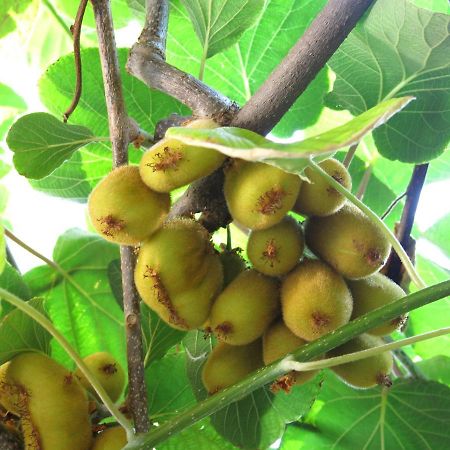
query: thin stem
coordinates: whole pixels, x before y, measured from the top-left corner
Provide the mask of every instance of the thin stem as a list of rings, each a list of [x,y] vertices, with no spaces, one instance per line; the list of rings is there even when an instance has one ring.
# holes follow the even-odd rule
[[[0,288],[0,297],[22,311],[42,326],[61,346],[72,359],[83,374],[95,390],[103,403],[115,418],[120,425],[124,428],[131,439],[133,436],[133,430],[129,422],[118,409],[98,380],[92,373],[81,358],[62,334],[57,330],[49,319],[26,302],[4,289]]]
[[[9,264],[14,268],[20,273],[20,271],[16,261],[8,245],[6,243],[6,258]]]
[[[386,210],[381,216],[380,219],[383,220],[390,214],[395,207],[407,194],[407,192],[404,192],[404,193],[397,197],[389,206]]]
[[[49,0],[43,0],[43,4],[44,4],[55,19],[61,26],[68,35],[72,41],[72,35],[69,28],[66,24],[64,20],[59,14],[58,12],[53,5]]]
[[[137,438],[126,446],[126,450],[135,450],[152,448],[169,437],[230,404],[242,399],[255,390],[264,386],[286,372],[283,362],[278,361],[253,373],[235,385],[224,390],[219,393],[208,398],[182,413],[173,419]],[[377,309],[322,337],[301,347],[293,353],[295,360],[302,362],[309,361],[361,334],[409,311],[425,305],[450,295],[450,281],[446,281],[399,299],[389,304]]]
[[[5,228],[5,235],[24,249],[44,262],[58,273],[92,304],[92,306],[99,310],[109,318],[117,323],[123,327],[123,323],[113,316],[109,311],[105,309],[96,302],[94,300],[89,293],[84,290],[73,278],[73,277],[60,266],[37,251],[21,240],[16,236],[9,230]]]
[[[288,359],[283,360],[286,365],[287,370],[308,371],[330,368],[339,365],[363,359],[389,351],[395,350],[408,345],[445,335],[450,333],[450,327],[440,329],[385,344],[361,351],[356,352],[317,361],[313,361],[304,363],[303,362],[291,361]]]
[[[372,167],[370,164],[366,169],[357,191],[356,196],[359,200],[363,199],[369,183],[372,173]]]
[[[426,287],[426,285],[416,270],[404,249],[393,233],[379,217],[366,205],[358,199],[350,192],[332,177],[325,172],[322,168],[311,159],[309,165],[319,174],[328,181],[331,186],[341,193],[352,203],[364,212],[374,223],[378,225],[380,229],[389,241],[399,257],[412,280],[416,285],[417,287],[422,288]]]
[[[357,150],[359,143],[355,143],[357,144],[352,145],[347,152],[347,153],[343,162],[343,165],[348,169],[350,165]]]
[[[98,39],[108,117],[109,128],[112,145],[114,167],[128,164],[128,147],[130,140],[130,123],[125,106],[112,17],[109,0],[91,0],[94,12]],[[134,269],[135,263],[134,248],[129,246],[120,246],[124,312],[127,348],[128,384],[128,405],[133,418],[136,433],[142,433],[148,431],[150,424],[148,412],[147,389],[145,380],[142,335],[140,320],[140,300],[134,285]]]
[[[71,104],[63,115],[63,121],[66,122],[77,106],[81,97],[82,87],[82,70],[81,53],[80,40],[82,23],[88,0],[81,0],[79,6],[75,20],[71,30],[73,37],[73,48],[76,76],[76,81],[75,92]]]

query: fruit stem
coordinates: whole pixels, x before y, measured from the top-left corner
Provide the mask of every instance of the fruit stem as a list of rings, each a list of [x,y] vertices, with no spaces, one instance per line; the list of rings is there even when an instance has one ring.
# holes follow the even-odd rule
[[[0,288],[0,297],[22,311],[42,326],[64,349],[76,364],[80,370],[95,390],[104,404],[122,427],[126,430],[129,440],[134,438],[134,432],[130,423],[118,409],[105,390],[97,379],[88,368],[84,362],[64,336],[57,330],[49,319],[26,302],[8,291]]]
[[[309,164],[311,168],[329,182],[329,184],[342,194],[352,203],[365,213],[380,229],[389,241],[399,257],[411,279],[418,288],[422,289],[426,287],[425,283],[417,272],[415,268],[404,249],[394,234],[378,216],[378,215],[332,177],[325,172],[322,168],[311,159],[310,159]]]
[[[5,228],[5,235],[10,239],[27,251],[33,255],[40,259],[57,272],[70,284],[84,297],[91,303],[93,307],[98,309],[109,318],[121,326],[124,326],[123,322],[119,320],[108,311],[96,303],[92,297],[85,290],[58,264],[43,255],[37,251],[21,240],[16,236],[9,230]]]
[[[136,450],[152,448],[174,434],[183,430],[204,418],[245,397],[257,389],[263,387],[285,373],[282,361],[277,361],[253,373],[238,383],[204,400],[156,428],[147,433],[136,436],[135,440],[127,445],[123,450]],[[316,340],[304,345],[292,354],[296,361],[303,362],[309,361],[361,334],[409,311],[450,295],[450,281],[445,281],[396,300],[389,304],[379,308]]]
[[[303,363],[292,360],[293,356],[290,355],[282,361],[285,365],[286,371],[294,370],[299,371],[307,371],[323,369],[363,359],[396,349],[419,342],[448,334],[450,334],[450,327],[447,327],[436,330],[385,344],[368,349],[335,357],[327,358],[322,360]]]

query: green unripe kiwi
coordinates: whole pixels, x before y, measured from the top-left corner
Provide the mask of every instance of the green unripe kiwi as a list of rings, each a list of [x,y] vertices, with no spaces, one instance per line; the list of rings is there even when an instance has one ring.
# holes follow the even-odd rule
[[[91,450],[122,450],[127,443],[127,437],[124,428],[118,426],[108,428],[103,431],[94,438],[93,446]]]
[[[260,272],[270,276],[278,276],[286,274],[296,266],[300,259],[304,249],[304,239],[302,230],[300,224],[290,216],[286,216],[281,222],[269,228],[262,230],[253,230],[250,234],[247,246],[247,255],[254,268]]]
[[[59,449],[70,450],[89,450],[92,442],[91,427],[89,418],[87,394],[75,376],[49,357],[36,353],[23,353],[16,356],[0,368],[0,398],[3,405],[9,405],[8,409],[20,417],[22,432],[26,449],[47,450]]]
[[[392,369],[393,363],[392,353],[388,352],[384,352],[377,355],[371,356],[367,358],[332,367],[332,370],[347,383],[354,387],[361,388],[369,388],[378,385],[390,385],[389,373]],[[372,336],[367,334],[363,334],[329,352],[329,357],[334,357],[365,350],[382,345],[385,343],[380,337]]]
[[[195,180],[204,177],[208,175],[221,166],[225,159],[225,156],[219,152],[212,149],[192,146],[189,146],[177,140],[165,138],[158,142],[145,153],[141,160],[139,168],[142,179],[146,185],[158,192],[169,192],[190,183]],[[205,119],[200,119],[185,125],[191,128],[216,128],[218,125],[211,120]]]
[[[92,224],[101,236],[110,241],[126,245],[136,245],[148,237],[160,227],[170,208],[170,195],[155,192],[143,183],[139,175],[139,169],[135,166],[122,166],[112,171],[97,185],[89,196],[88,205],[89,213]]]
[[[238,382],[254,371],[263,366],[261,341],[259,339],[247,345],[235,346],[220,342],[214,347],[202,369],[202,381],[209,394],[214,394]]]
[[[268,328],[263,336],[263,356],[264,364],[268,365],[277,360],[293,352],[308,342],[300,338],[291,332],[281,319],[273,324]],[[312,379],[319,371],[304,371],[306,372],[293,371],[289,376],[289,387],[293,385],[300,385]]]
[[[240,249],[234,249],[230,251],[224,249],[224,250],[219,253],[220,260],[222,264],[224,276],[224,280],[223,287],[227,286],[242,272],[247,268],[246,262],[239,254]]]
[[[286,325],[294,334],[308,341],[314,340],[348,323],[351,317],[353,301],[349,290],[343,278],[328,265],[318,260],[304,260],[283,281],[281,291],[281,299],[283,318]]]
[[[136,287],[141,297],[148,306],[158,313],[161,318],[173,327],[183,329],[192,329],[201,326],[207,318],[213,301],[218,291],[223,286],[223,270],[218,256],[215,252],[208,232],[196,221],[189,219],[175,219],[168,222],[141,246],[135,270],[135,281]]]
[[[224,290],[217,298],[212,307],[210,317],[210,327],[212,332],[221,340],[231,345],[245,345],[261,337],[266,329],[279,313],[279,288],[277,280],[261,274],[254,270],[247,270],[237,276]]]
[[[380,270],[389,255],[391,247],[388,241],[378,226],[374,223],[361,211],[351,204],[347,203],[335,214],[325,217],[312,217],[307,220],[305,230],[306,243],[313,252],[329,264],[346,278],[355,279],[366,277]]]
[[[352,316],[352,320],[369,312],[392,302],[406,295],[403,289],[386,276],[380,273],[376,273],[366,278],[358,280],[349,280],[347,282],[353,297],[354,304]],[[369,333],[373,335],[382,336],[388,335],[397,329],[406,320],[406,316],[401,316],[389,322],[370,330]]]
[[[224,187],[224,191],[227,204],[233,219],[244,226],[253,230],[258,230],[268,228],[280,222],[286,214],[293,206],[300,190],[301,182],[300,178],[296,175],[288,173],[282,170],[264,163],[253,163],[236,159],[226,172]]]
[[[117,360],[110,354],[106,352],[98,352],[83,358],[84,362],[103,387],[113,402],[116,402],[120,397],[125,386],[125,381],[126,379],[124,370]],[[82,372],[77,368],[74,373],[81,383],[88,391],[94,395],[97,394]]]
[[[293,208],[294,211],[302,215],[311,216],[326,216],[336,212],[345,204],[345,197],[331,186],[326,180],[311,168],[307,167],[303,173],[309,180],[309,182],[303,182],[299,195]],[[350,191],[352,186],[351,177],[345,166],[335,159],[330,158],[320,162],[319,165],[322,169]]]

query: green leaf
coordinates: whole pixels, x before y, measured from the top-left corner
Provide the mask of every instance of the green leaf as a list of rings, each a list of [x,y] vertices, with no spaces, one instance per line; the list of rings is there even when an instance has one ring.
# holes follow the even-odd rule
[[[152,420],[159,422],[164,422],[171,419],[180,411],[195,404],[195,400],[186,374],[184,353],[175,353],[166,356],[150,365],[145,371],[149,408]]]
[[[266,79],[304,32],[317,14],[326,3],[326,0],[266,0],[263,11],[259,16],[254,26],[245,32],[237,43],[222,53],[218,54],[207,60],[204,75],[205,82],[242,105],[251,97]],[[192,29],[188,15],[178,1],[172,1],[171,8],[167,53],[168,61],[181,69],[193,74],[198,75],[201,62],[202,49]],[[279,136],[290,136],[294,131],[308,127],[316,122],[323,107],[322,100],[329,88],[328,71],[325,67],[319,74],[276,127],[273,132]]]
[[[409,321],[407,329],[408,335],[413,335],[448,326],[448,313],[450,306],[450,297],[441,300],[412,311],[409,315]],[[414,345],[414,349],[417,354],[423,358],[428,358],[439,355],[445,355],[450,356],[450,335],[435,338],[431,343],[425,342],[420,342]],[[431,262],[418,255],[416,259],[417,270],[429,286],[449,279],[450,272],[443,269]]]
[[[450,385],[450,357],[441,355],[424,360],[420,361],[417,363],[420,369],[425,375],[429,379],[445,384]]]
[[[235,445],[241,448],[266,448],[283,435],[286,424],[299,419],[307,413],[318,394],[320,387],[320,376],[302,386],[295,386],[290,393],[280,392],[274,394],[266,387],[256,390],[247,397],[224,408],[211,416],[211,422],[214,427],[222,436]],[[201,383],[201,370],[211,348],[211,339],[205,339],[200,332],[190,332],[184,340],[187,359],[187,372],[193,388],[194,394],[199,401],[206,398],[207,394]]]
[[[6,261],[5,267],[3,271],[0,275],[0,287],[6,290],[15,295],[23,300],[29,300],[31,297],[31,293],[30,289],[24,280],[19,272]],[[6,314],[15,309],[11,304],[3,300],[0,300],[0,319]]]
[[[109,143],[91,143],[73,154],[71,158],[46,178],[32,181],[32,186],[48,194],[84,202],[92,189],[112,168],[111,149]],[[124,97],[128,114],[148,132],[152,132],[158,121],[173,113],[186,114],[188,110],[166,94],[146,88],[147,86],[126,72],[125,67],[128,49],[119,49],[119,59]],[[89,127],[96,136],[108,136],[109,132],[100,61],[97,48],[89,48],[81,52],[83,63],[83,89],[79,105],[69,120],[72,123]],[[40,81],[40,94],[43,102],[52,114],[58,117],[66,110],[71,101],[75,85],[75,75],[73,54],[61,58],[48,69]],[[138,163],[142,155],[142,151],[131,146],[129,149],[130,163]]]
[[[108,265],[107,272],[110,286],[114,296],[117,302],[123,311],[123,299],[122,280],[121,263],[120,259],[112,260]]]
[[[93,135],[91,131],[84,127],[65,124],[52,115],[45,113],[32,113],[19,118],[10,129],[7,138],[7,142],[10,148],[14,153],[14,163],[18,172],[28,178],[39,179],[50,174],[72,155],[75,151],[93,140]]]
[[[411,0],[415,5],[421,8],[429,9],[429,10],[441,13],[445,13],[450,14],[450,6],[448,0]]]
[[[126,364],[123,313],[112,294],[107,273],[107,268],[110,262],[118,258],[119,252],[118,246],[108,242],[97,236],[81,230],[73,229],[60,236],[54,249],[53,258],[67,273],[66,277],[55,275],[53,269],[43,268],[35,269],[25,276],[35,290],[39,290],[41,296],[45,298],[46,306],[49,316],[57,329],[62,333],[82,357],[98,351],[109,351],[126,368]],[[62,348],[54,341],[52,347],[52,356],[68,367],[73,367],[73,363]],[[47,276],[53,273],[52,278]]]
[[[202,45],[205,58],[208,58],[224,50],[233,44],[237,42],[239,38],[246,30],[252,26],[260,14],[264,6],[264,0],[246,0],[245,2],[238,0],[217,0],[213,2],[210,0],[181,0],[188,12],[196,33]]]
[[[0,320],[0,365],[16,356],[17,354],[28,351],[39,351],[49,355],[51,335],[31,318],[20,310],[15,309]],[[29,304],[41,313],[46,314],[42,299],[36,298],[29,301]]]
[[[368,15],[347,38],[330,62],[330,66],[336,74],[336,79],[333,92],[328,96],[328,103],[338,109],[349,109],[352,114],[356,115],[387,99],[409,95],[418,98],[387,124],[381,127],[373,133],[376,145],[381,154],[390,159],[416,163],[428,161],[440,155],[446,147],[450,138],[450,129],[448,125],[450,120],[450,16],[430,12],[416,7],[405,0],[378,0]]]
[[[32,0],[3,0],[0,11],[0,38],[2,38],[8,34],[16,29],[16,23],[15,16],[25,11],[32,2]]]
[[[163,357],[173,346],[182,341],[186,333],[182,331],[173,328],[168,325],[154,312],[146,306],[144,302],[141,302],[141,322],[143,335],[144,353],[144,366],[147,367],[153,362]]]
[[[0,275],[2,274],[6,264],[6,244],[3,225],[0,222]]]
[[[26,110],[27,106],[25,102],[13,89],[6,85],[0,82],[0,108],[10,108],[21,111]],[[1,22],[1,17],[0,20]]]
[[[364,135],[388,120],[398,111],[404,107],[412,100],[409,96],[405,98],[388,100],[379,104],[343,125],[302,141],[285,144],[274,142],[248,130],[231,127],[225,127],[213,129],[197,129],[182,127],[175,127],[168,130],[166,135],[188,144],[215,149],[230,157],[239,158],[251,161],[259,161],[264,160],[272,163],[288,171],[301,171],[307,165],[309,157],[320,155],[328,155],[338,150],[359,141]]]
[[[450,215],[447,215],[441,219],[425,232],[424,237],[436,245],[439,246],[442,251],[446,253],[449,258],[450,256],[450,243],[449,239],[450,233]]]
[[[450,429],[448,425],[450,421],[450,389],[446,386],[435,382],[415,381],[395,382],[393,387],[382,392],[380,388],[365,390],[354,389],[338,381],[330,372],[330,378],[326,380],[324,388],[319,398],[324,404],[314,417],[313,426],[289,427],[283,438],[280,450],[298,450],[299,448],[319,450],[338,450],[361,449],[371,450],[388,449],[412,449],[417,450],[446,449],[450,436]]]

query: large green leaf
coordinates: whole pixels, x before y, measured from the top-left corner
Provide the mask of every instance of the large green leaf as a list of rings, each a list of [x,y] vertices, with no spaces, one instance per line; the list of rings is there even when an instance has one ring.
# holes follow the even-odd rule
[[[91,190],[112,168],[111,148],[109,144],[99,142],[87,145],[78,151],[49,176],[43,179],[32,182],[33,187],[52,195],[79,201],[85,201]],[[120,49],[119,57],[124,96],[128,113],[144,130],[152,132],[157,122],[173,113],[184,114],[188,111],[176,101],[164,94],[147,88],[144,84],[126,72],[125,67],[128,50]],[[97,48],[82,50],[83,70],[83,90],[79,105],[68,122],[89,127],[96,136],[108,136],[109,132],[100,61]],[[61,58],[48,69],[40,81],[40,94],[43,102],[52,114],[60,117],[70,104],[75,86],[75,76],[73,56],[68,55]],[[131,162],[138,163],[143,152],[131,146],[129,150]]]
[[[13,358],[17,354],[28,351],[39,351],[49,355],[51,335],[35,321],[19,309],[15,309],[0,320],[0,365]],[[46,314],[42,299],[35,298],[27,303],[41,313]]]
[[[419,7],[431,10],[437,12],[450,14],[450,6],[448,0],[413,0],[411,1]]]
[[[181,0],[188,12],[196,33],[202,45],[205,59],[224,50],[238,41],[239,37],[254,23],[264,7],[264,0],[218,0],[214,1],[208,0]]]
[[[23,300],[28,300],[31,298],[31,294],[30,290],[28,286],[18,271],[7,262],[3,271],[0,275],[0,287],[10,292]],[[16,308],[4,300],[0,300],[0,318],[14,309]]]
[[[432,380],[449,385],[450,387],[450,357],[448,356],[439,355],[429,359],[423,360],[417,363],[420,370],[424,373],[426,377]]]
[[[85,127],[66,124],[50,114],[41,112],[33,113],[21,117],[12,126],[7,137],[8,146],[14,153],[14,163],[17,170],[20,174],[33,179],[40,179],[50,174],[72,155],[76,150],[95,140],[91,131]]]
[[[298,420],[307,413],[318,394],[320,387],[320,380],[315,379],[304,385],[294,387],[289,394],[282,392],[274,394],[266,387],[253,392],[249,396],[222,409],[211,416],[211,423],[218,432],[229,441],[240,448],[266,448],[282,436],[287,423]],[[211,348],[211,339],[205,339],[200,332],[190,332],[184,340],[187,358],[187,372],[195,395],[198,400],[206,398],[207,394],[201,382],[201,369]]]
[[[349,109],[352,114],[356,115],[389,98],[410,95],[414,96],[418,99],[413,102],[392,120],[374,132],[374,138],[378,149],[382,155],[390,159],[408,162],[423,162],[431,160],[442,153],[450,139],[450,16],[434,13],[418,8],[405,0],[378,0],[368,15],[350,35],[330,61],[330,65],[337,75],[333,91],[328,98],[329,104],[337,108]]]
[[[397,112],[411,102],[411,97],[397,99],[392,99],[382,102],[343,125],[302,141],[289,143],[276,143],[248,130],[231,127],[224,127],[213,129],[197,129],[182,127],[175,127],[168,130],[166,135],[191,145],[212,148],[221,152],[228,156],[253,161],[265,160],[279,166],[288,171],[301,171],[307,164],[310,156],[327,155],[357,142],[365,135],[388,120]]]
[[[264,9],[253,27],[245,32],[237,43],[224,52],[207,59],[204,76],[205,82],[242,105],[256,91],[304,32],[316,15],[325,4],[326,0],[266,0]],[[199,73],[202,51],[189,20],[188,14],[178,1],[172,1],[167,49],[168,61],[183,70],[195,75]],[[278,136],[290,136],[296,130],[305,128],[315,123],[323,107],[322,98],[328,90],[328,78],[327,69],[323,69],[281,121],[274,131]]]
[[[2,38],[8,34],[16,29],[16,16],[19,14],[24,12],[32,2],[32,0],[3,0],[1,5],[0,12],[0,38]]]
[[[110,287],[107,272],[109,262],[118,258],[118,246],[105,241],[98,236],[81,230],[73,229],[60,236],[54,250],[53,258],[68,274],[64,277],[54,274],[53,269],[37,268],[25,277],[33,289],[39,291],[41,296],[45,298],[47,311],[52,321],[78,352],[83,356],[99,351],[107,351],[114,355],[122,365],[126,367],[123,313],[116,301]],[[71,368],[74,364],[55,341],[52,348],[52,357]]]
[[[283,438],[280,450],[312,449],[317,450],[352,450],[356,449],[375,450],[383,449],[422,450],[438,450],[447,448],[450,437],[450,388],[437,382],[414,381],[397,382],[388,390],[382,392],[380,388],[365,390],[354,389],[337,380],[330,372],[330,377],[325,381],[325,385],[319,398],[324,404],[314,417],[312,426],[289,427]]]

